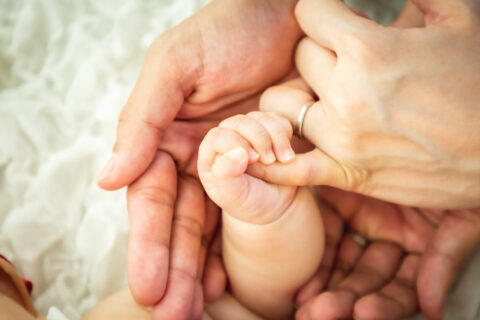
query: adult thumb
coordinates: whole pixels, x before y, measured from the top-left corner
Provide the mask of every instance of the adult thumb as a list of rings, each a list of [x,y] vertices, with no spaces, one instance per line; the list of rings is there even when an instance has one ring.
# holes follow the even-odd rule
[[[112,190],[130,184],[146,170],[153,159],[163,134],[175,117],[184,102],[184,96],[179,82],[182,78],[181,69],[175,66],[175,59],[172,54],[158,49],[159,45],[153,45],[147,54],[143,68],[135,87],[120,115],[117,127],[117,136],[112,156],[98,176],[97,183],[103,189]]]
[[[270,165],[266,165],[259,163],[254,163],[247,168],[247,173],[258,178],[271,183],[285,185],[301,186],[316,185],[326,185],[349,191],[355,189],[355,185],[361,182],[351,178],[357,176],[351,172],[352,169],[343,165],[330,157],[319,149],[317,148],[309,152],[302,154],[297,154],[294,161],[289,163],[275,163]]]

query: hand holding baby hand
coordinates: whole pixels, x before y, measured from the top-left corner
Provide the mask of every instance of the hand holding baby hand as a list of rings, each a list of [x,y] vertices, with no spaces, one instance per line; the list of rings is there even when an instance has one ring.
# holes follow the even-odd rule
[[[289,121],[273,113],[257,112],[252,112],[246,115],[236,115],[221,122],[219,126],[209,131],[199,148],[198,170],[201,181],[210,198],[229,213],[242,220],[252,223],[265,224],[273,221],[278,218],[295,194],[296,187],[281,186],[267,183],[246,173],[248,165],[257,162],[269,165],[277,161],[285,163],[294,159],[295,155],[290,145],[290,141],[293,131]]]
[[[413,116],[406,111],[410,106],[392,103],[385,106],[369,105],[351,105],[346,109],[331,104],[331,100],[321,100],[312,104],[303,118],[303,135],[316,146],[313,150],[304,154],[299,154],[294,161],[286,165],[277,163],[270,166],[256,164],[249,168],[249,173],[270,182],[287,185],[326,185],[400,204],[413,206],[445,209],[454,208],[466,208],[478,206],[480,187],[479,181],[480,166],[478,154],[480,147],[480,134],[478,122],[472,121],[468,122],[467,118],[479,118],[472,110],[461,110],[453,108],[442,113],[432,109],[428,111],[436,120]],[[260,104],[260,110],[277,112],[290,120],[292,124],[296,124],[302,108],[306,103],[315,101],[315,95],[303,80],[299,78],[269,89],[263,94]],[[299,48],[304,53],[312,49],[313,44],[309,40],[300,42]],[[333,93],[328,91],[333,97],[327,96],[337,102],[344,98],[342,92]],[[463,128],[457,125],[455,118],[469,126]],[[375,110],[388,106],[391,110]]]

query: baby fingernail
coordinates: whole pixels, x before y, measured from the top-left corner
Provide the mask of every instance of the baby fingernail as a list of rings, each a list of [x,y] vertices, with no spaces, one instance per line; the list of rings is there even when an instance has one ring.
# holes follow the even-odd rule
[[[259,156],[259,155],[255,150],[251,149],[249,149],[249,159],[253,160],[254,161],[258,160]]]
[[[274,163],[276,160],[276,158],[272,150],[270,150],[266,153],[265,158],[266,158],[265,161],[269,164]]]
[[[226,156],[233,161],[238,162],[243,160],[246,154],[245,150],[243,148],[239,147],[236,148],[224,154]]]
[[[289,149],[284,150],[282,154],[283,156],[283,160],[285,161],[289,161],[293,159],[294,159],[295,155],[295,154],[292,149],[289,148]]]

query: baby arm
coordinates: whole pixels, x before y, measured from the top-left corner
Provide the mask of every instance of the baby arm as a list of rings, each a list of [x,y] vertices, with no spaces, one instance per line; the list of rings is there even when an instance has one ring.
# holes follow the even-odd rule
[[[209,132],[200,146],[198,166],[200,178],[208,194],[223,210],[223,256],[233,295],[244,305],[261,316],[271,318],[284,318],[292,314],[294,294],[316,271],[321,261],[324,244],[323,222],[317,205],[309,189],[270,184],[247,174],[248,165],[257,161],[261,161],[267,164],[276,160],[258,156],[271,152],[278,155],[278,150],[285,150],[285,144],[289,145],[292,134],[291,124],[285,119],[273,113],[254,112],[247,115],[240,115],[226,120]]]

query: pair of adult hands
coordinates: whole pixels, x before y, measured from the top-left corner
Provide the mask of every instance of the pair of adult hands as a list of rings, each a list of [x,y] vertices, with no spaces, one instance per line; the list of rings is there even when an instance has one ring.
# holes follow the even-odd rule
[[[292,165],[299,171],[306,163],[313,178],[286,182],[328,184],[404,204],[446,208],[478,205],[478,163],[479,141],[478,114],[473,107],[475,92],[467,90],[478,86],[478,8],[461,1],[423,1],[421,9],[426,13],[427,29],[386,29],[353,15],[335,0],[323,1],[301,1],[296,12],[300,23],[312,40],[303,40],[298,49],[297,64],[304,77],[333,117],[320,116],[322,108],[312,107],[305,121],[305,135],[318,146],[317,157],[299,156]],[[191,318],[200,316],[203,302],[216,297],[225,289],[225,277],[218,256],[206,254],[206,246],[213,236],[219,211],[205,196],[196,177],[196,152],[203,135],[225,117],[256,108],[261,90],[293,72],[292,59],[296,44],[302,35],[292,11],[297,1],[213,1],[213,2],[194,16],[157,39],[148,52],[140,78],[120,118],[114,155],[100,175],[99,184],[107,190],[129,185],[128,202],[131,226],[128,262],[130,287],[139,304],[154,305],[153,313],[165,318]],[[480,216],[472,210],[436,212],[398,206],[348,193],[327,189],[322,198],[332,207],[325,219],[339,225],[330,235],[331,250],[318,274],[298,295],[299,302],[306,302],[298,314],[329,317],[338,313],[368,318],[364,311],[391,316],[390,306],[395,305],[395,318],[410,314],[417,309],[417,296],[423,311],[432,318],[440,317],[445,296],[461,265],[479,243]],[[342,221],[371,240],[391,241],[397,244],[373,243],[364,251],[344,245]],[[373,269],[366,268],[362,261],[381,255],[396,256],[389,265]],[[298,106],[279,104],[276,110],[291,119]],[[327,283],[327,270],[333,270],[328,291],[312,298]],[[317,158],[323,170],[310,170]],[[267,178],[270,174],[266,168],[255,168]],[[337,303],[323,307],[331,295]],[[326,175],[326,167],[342,174]],[[433,185],[438,192],[433,195],[426,192]],[[317,117],[322,131],[314,131]],[[399,143],[395,150],[388,149],[391,142]],[[378,132],[384,140],[371,140]],[[334,166],[328,155],[342,165]],[[414,91],[416,79],[422,82]],[[407,114],[419,114],[422,118],[411,117]],[[415,164],[411,169],[402,163]]]

